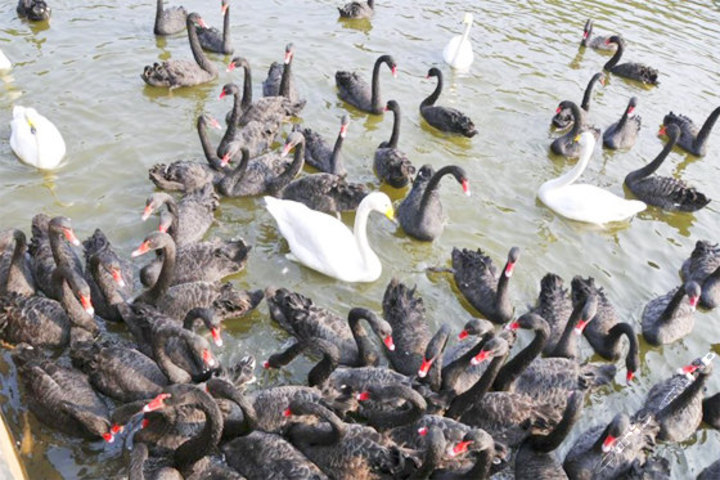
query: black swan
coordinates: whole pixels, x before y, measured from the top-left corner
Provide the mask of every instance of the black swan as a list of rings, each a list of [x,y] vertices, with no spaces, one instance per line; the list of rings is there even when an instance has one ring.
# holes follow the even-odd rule
[[[287,98],[294,102],[298,102],[298,95],[295,86],[291,70],[294,57],[294,45],[290,43],[285,46],[285,53],[283,63],[273,62],[269,69],[267,78],[263,83],[263,96],[282,96]]]
[[[704,156],[707,151],[706,141],[717,120],[720,115],[720,106],[712,111],[700,129],[696,127],[691,119],[681,114],[677,115],[671,112],[664,117],[663,122],[664,126],[677,125],[681,130],[681,134],[678,143],[680,147],[696,156]]]
[[[322,424],[314,425],[303,423],[291,425],[285,435],[305,456],[322,469],[329,477],[337,479],[366,478],[404,478],[409,473],[406,469],[410,467],[410,462],[399,448],[370,427],[344,422],[330,410],[316,403],[295,400],[290,404],[286,413],[292,417],[299,416],[313,416],[328,424],[329,429]]]
[[[0,234],[0,297],[9,293],[15,293],[20,295],[27,296],[35,294],[36,290],[31,267],[27,253],[28,249],[26,237],[24,233],[18,229],[10,229]]]
[[[583,35],[580,46],[589,47],[597,50],[606,51],[613,51],[617,48],[615,44],[607,43],[609,36],[595,35],[597,36],[591,36],[594,23],[592,19],[588,19],[584,26]]]
[[[374,12],[374,0],[367,0],[366,3],[355,1],[346,4],[342,7],[338,7],[339,14],[341,18],[348,18],[357,19],[370,18]]]
[[[383,317],[391,326],[395,348],[387,353],[392,367],[402,374],[410,376],[415,375],[421,366],[427,345],[432,337],[426,316],[426,312],[422,297],[416,295],[415,288],[410,289],[404,284],[393,278],[386,287],[382,303],[383,309]]]
[[[594,279],[590,277],[586,279],[576,276],[571,283],[571,293],[573,304],[584,303],[588,296],[596,296],[598,302],[597,313],[583,331],[585,337],[591,345],[596,353],[607,360],[616,361],[622,356],[621,337],[626,336],[629,342],[629,347],[625,360],[626,370],[626,381],[631,381],[639,367],[639,348],[637,336],[632,326],[625,322],[619,322],[615,311],[606,296],[604,289],[595,285]]]
[[[228,55],[232,54],[234,50],[231,40],[230,33],[230,0],[221,0],[221,11],[223,18],[223,29],[222,34],[217,28],[200,25],[195,26],[200,44],[204,50],[217,53]]]
[[[543,349],[547,357],[556,357],[576,360],[578,358],[577,341],[573,337],[581,335],[588,323],[596,316],[598,303],[596,297],[592,295],[586,298],[584,302],[578,302],[573,309],[566,323],[563,331],[558,333],[559,338],[553,349],[548,352]]]
[[[482,319],[471,319],[457,337],[464,341],[449,348],[443,353],[443,363],[441,371],[441,391],[445,395],[453,396],[463,393],[476,383],[485,370],[487,366],[484,362],[473,362],[472,360],[482,349],[487,341],[494,336],[494,325],[489,321]],[[469,336],[477,337],[477,340],[464,340]]]
[[[24,344],[18,346],[13,352],[13,358],[18,370],[20,378],[25,387],[26,400],[29,408],[41,422],[68,434],[93,440],[102,438],[107,442],[112,442],[114,438],[111,428],[107,406],[91,387],[86,376],[79,371],[58,366],[55,360],[45,358],[44,354]]]
[[[541,279],[540,286],[540,291],[536,305],[530,311],[545,319],[552,330],[543,350],[543,354],[548,355],[554,351],[573,309],[572,303],[568,294],[568,290],[564,286],[564,282],[560,276],[552,273],[548,273]]]
[[[116,305],[125,301],[132,295],[134,279],[132,265],[126,259],[121,259],[113,249],[108,239],[100,229],[96,229],[92,236],[85,240],[83,244],[86,263],[85,277],[90,289],[94,308],[97,315],[107,320],[123,321]]]
[[[197,130],[207,163],[195,161],[180,160],[167,165],[163,163],[156,164],[149,169],[149,179],[159,188],[166,191],[177,191],[190,192],[201,188],[208,184],[216,184],[223,175],[225,166],[212,147],[207,135],[207,125],[220,129],[220,125],[218,121],[206,114],[201,114],[197,120]]]
[[[669,292],[648,302],[643,311],[641,321],[643,337],[650,345],[659,345],[671,343],[684,337],[691,333],[695,324],[694,312],[701,293],[701,286],[696,282],[690,281],[681,287],[677,287]],[[687,301],[683,300],[687,297]]]
[[[643,84],[658,85],[658,71],[651,67],[637,63],[625,63],[618,65],[624,51],[625,46],[625,42],[620,36],[614,35],[605,41],[606,45],[617,44],[617,51],[609,61],[605,64],[603,68],[616,75],[642,82]]]
[[[354,366],[377,365],[379,358],[360,322],[364,319],[373,331],[383,342],[389,350],[395,350],[393,331],[390,324],[369,310],[361,308],[351,309],[346,320],[331,312],[314,304],[310,298],[283,288],[275,289],[269,286],[265,293],[271,318],[279,324],[286,331],[300,340],[311,340],[318,338],[331,342],[340,350],[340,364]]]
[[[148,461],[149,451],[147,444],[140,442],[134,442],[128,466],[128,480],[146,480],[146,478],[150,478],[158,480],[184,480],[184,478],[178,470],[172,467],[165,465],[159,465],[155,468],[145,463]]]
[[[705,398],[703,401],[702,412],[703,410],[703,421],[709,425],[716,429],[720,429],[720,392],[711,397]]]
[[[423,416],[428,406],[423,396],[413,388],[403,385],[371,385],[364,391],[355,394],[355,399],[360,403],[373,400],[377,405],[385,405],[391,408],[373,408],[364,410],[364,416],[368,424],[378,430],[384,431],[414,422]]]
[[[302,169],[304,162],[303,156],[304,144],[304,137],[298,132],[291,132],[286,139],[284,148],[281,154],[273,152],[255,158],[250,161],[250,154],[247,148],[241,148],[242,158],[239,164],[218,183],[217,188],[222,195],[229,197],[255,196],[269,194],[277,194],[285,188]],[[301,147],[296,149],[292,162],[285,161],[286,152],[301,143]]]
[[[582,365],[570,358],[536,358],[541,352],[550,332],[547,322],[536,314],[527,313],[508,325],[512,329],[531,329],[536,334],[532,342],[503,366],[496,377],[493,388],[499,391],[509,391],[526,395],[539,403],[558,403],[562,409],[570,392],[583,391],[611,383],[617,369],[612,365],[587,363]],[[557,348],[562,348],[564,343],[577,341],[578,334],[573,332],[577,323],[568,322],[561,342]]]
[[[172,216],[172,223],[168,231],[173,235],[176,245],[180,247],[195,243],[201,240],[214,221],[214,211],[219,207],[219,199],[212,185],[208,184],[201,189],[185,194],[178,203],[171,195],[161,192],[157,192],[148,197],[142,216],[143,221],[147,220],[152,213],[165,205]]]
[[[606,78],[604,74],[599,72],[592,76],[586,87],[580,107],[580,125],[587,126],[587,115],[589,111],[591,96],[595,83],[599,81],[601,85],[604,85]],[[552,119],[552,125],[560,129],[568,128],[573,122],[573,118],[570,109],[566,108],[562,109],[558,108]]]
[[[635,114],[635,110],[637,105],[637,98],[632,96],[620,120],[607,127],[603,133],[603,143],[605,147],[612,149],[630,149],[635,144],[642,122],[641,117]]]
[[[81,275],[66,265],[54,270],[52,280],[60,294],[61,302],[49,298],[36,295],[30,296],[23,296],[12,292],[0,297],[0,329],[4,340],[13,344],[25,343],[35,347],[63,347],[69,343],[70,326],[81,326],[91,332],[97,332],[98,328],[92,316],[94,312],[90,297],[90,290]],[[70,296],[75,299],[72,305]]]
[[[356,210],[363,199],[370,193],[364,184],[346,182],[345,177],[330,173],[315,173],[293,180],[281,189],[279,196],[284,199],[291,200],[301,203],[312,209],[336,216],[339,212]],[[299,136],[295,145],[295,158],[304,157],[305,143],[305,137],[297,131],[290,134]],[[287,145],[282,155],[284,156],[293,145]]]
[[[591,428],[582,434],[577,439],[569,451],[563,463],[563,467],[569,478],[577,479],[612,480],[622,477],[632,469],[640,473],[647,460],[648,452],[653,449],[659,428],[652,416],[642,421],[633,422],[626,414],[622,413],[615,416],[611,423],[604,427],[600,425]]]
[[[186,23],[190,45],[194,60],[183,59],[166,61],[161,64],[155,63],[151,66],[145,66],[141,78],[149,85],[159,87],[168,87],[172,89],[180,87],[191,86],[209,82],[217,78],[218,74],[218,69],[204,54],[199,42],[195,25],[206,26],[199,14],[193,12],[188,15]]]
[[[383,104],[380,97],[379,76],[380,67],[384,62],[391,70],[393,77],[397,77],[397,66],[391,55],[382,55],[375,62],[372,75],[372,81],[371,88],[356,72],[338,71],[335,74],[335,79],[340,99],[352,105],[362,111],[374,114],[381,114],[383,111]]]
[[[21,17],[26,17],[32,21],[40,21],[49,20],[51,12],[51,9],[44,0],[18,0],[18,4],[16,10]],[[159,3],[162,0],[158,0]]]
[[[182,7],[172,7],[167,9],[163,9],[163,0],[157,0],[154,30],[155,35],[170,35],[181,32],[182,30],[186,28],[187,14],[186,10]]]
[[[644,167],[629,173],[625,178],[625,183],[637,198],[648,204],[657,206],[667,211],[695,211],[707,205],[711,201],[708,197],[694,188],[689,186],[683,181],[673,177],[651,176],[660,166],[675,145],[680,134],[680,128],[672,124],[667,127],[662,127],[661,133],[667,133],[668,141],[656,158]]]
[[[412,179],[415,169],[405,153],[399,150],[397,146],[400,131],[401,117],[399,104],[395,100],[391,100],[386,103],[385,111],[393,111],[393,122],[392,133],[390,139],[381,143],[376,150],[373,163],[375,171],[380,180],[396,188],[401,188],[407,185]]]
[[[421,115],[429,125],[441,131],[460,134],[466,137],[472,137],[478,133],[472,120],[464,114],[458,110],[453,108],[434,105],[441,93],[443,86],[443,79],[442,72],[437,68],[433,67],[428,72],[426,78],[437,77],[437,85],[433,93],[423,100],[420,105],[420,111]]]
[[[515,457],[515,478],[522,479],[560,479],[567,478],[562,466],[552,453],[565,439],[579,418],[582,411],[584,396],[579,392],[573,392],[567,402],[562,418],[552,431],[545,434],[531,434],[521,445]]]
[[[308,128],[303,129],[302,133],[305,138],[305,163],[321,171],[342,176],[347,173],[342,163],[340,154],[342,145],[345,138],[350,120],[347,114],[342,116],[340,130],[335,143],[332,149],[318,133]]]
[[[675,375],[654,385],[649,392],[643,406],[635,416],[642,419],[647,415],[653,415],[660,427],[658,435],[658,440],[674,442],[682,442],[689,438],[699,427],[703,418],[703,392],[705,384],[712,371],[712,360],[715,355],[711,353],[703,357],[695,359],[690,364],[679,369]]]
[[[432,241],[442,233],[446,219],[444,215],[439,196],[438,188],[441,178],[447,175],[453,175],[456,180],[462,187],[464,193],[469,196],[470,192],[469,180],[463,168],[453,165],[444,166],[435,172],[431,165],[423,165],[417,173],[410,192],[397,208],[397,218],[404,231],[411,237],[424,241]]]
[[[689,259],[685,260],[682,266],[681,273],[685,281],[694,280],[702,286],[702,291],[699,302],[701,306],[712,309],[720,303],[720,284],[717,279],[720,279],[720,250],[717,244],[713,244],[707,241],[698,240]]]
[[[276,120],[285,121],[299,114],[306,104],[306,100],[292,100],[284,96],[273,96],[261,98],[253,102],[252,95],[252,86],[251,71],[249,63],[246,58],[236,57],[228,64],[227,70],[231,71],[239,67],[243,67],[244,73],[244,82],[242,104],[242,115],[238,118],[237,123],[240,127],[245,126],[252,121],[258,121],[264,124],[269,121]]]
[[[507,290],[508,284],[520,255],[520,248],[512,247],[509,252],[507,262],[502,272],[498,272],[491,259],[479,249],[475,251],[453,248],[452,255],[452,267],[456,284],[462,294],[473,307],[489,320],[495,323],[500,324],[507,322],[512,316],[514,309],[509,299]]]
[[[556,154],[564,156],[568,158],[575,158],[579,157],[581,148],[579,143],[576,139],[582,132],[589,131],[594,136],[596,140],[600,137],[600,129],[593,127],[584,127],[581,120],[582,117],[580,109],[574,102],[566,100],[561,102],[555,112],[561,112],[566,109],[570,111],[573,123],[571,130],[551,142],[551,151]]]
[[[220,95],[221,99],[228,95],[233,95],[233,107],[226,117],[227,128],[216,150],[217,156],[222,158],[220,165],[224,168],[240,151],[242,147],[247,148],[252,157],[265,153],[270,147],[277,135],[286,116],[278,112],[270,113],[259,120],[252,120],[245,123],[241,128],[238,124],[244,111],[251,107],[252,102],[244,100],[250,95],[246,81],[245,94],[241,95],[239,87],[233,83],[229,83],[223,86]]]
[[[38,214],[33,217],[31,227],[32,235],[29,250],[31,257],[32,274],[35,280],[36,287],[48,296],[60,300],[60,291],[57,284],[53,280],[53,273],[57,267],[65,265],[71,266],[78,272],[82,272],[82,264],[78,256],[69,245],[80,246],[81,244],[74,232],[69,218],[62,216],[51,218],[44,214]]]
[[[134,348],[109,341],[94,341],[84,342],[73,343],[70,354],[74,365],[84,371],[88,376],[90,384],[99,392],[121,402],[130,402],[150,398],[159,394],[168,383],[168,379],[154,361]]]
[[[133,257],[155,250],[163,250],[163,266],[155,284],[136,298],[134,302],[150,304],[170,317],[183,318],[194,308],[212,308],[219,319],[241,317],[256,307],[263,298],[263,292],[259,290],[254,292],[237,290],[230,283],[222,284],[207,282],[193,282],[170,286],[170,279],[172,278],[176,260],[176,249],[174,241],[168,234],[161,232],[154,232],[149,234],[140,246],[132,253]]]

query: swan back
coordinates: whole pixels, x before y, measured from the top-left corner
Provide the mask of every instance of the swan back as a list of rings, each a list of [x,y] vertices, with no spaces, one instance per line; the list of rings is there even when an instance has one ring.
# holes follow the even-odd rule
[[[443,60],[455,69],[463,70],[469,68],[474,59],[471,43],[469,39],[469,34],[473,21],[473,15],[470,13],[465,13],[463,20],[463,24],[465,25],[465,29],[462,35],[458,35],[454,37],[448,42],[443,51]]]
[[[13,119],[11,123],[11,132],[10,143],[11,147],[20,160],[39,169],[54,169],[58,167],[66,152],[64,140],[55,125],[33,108],[16,106],[13,109]]]

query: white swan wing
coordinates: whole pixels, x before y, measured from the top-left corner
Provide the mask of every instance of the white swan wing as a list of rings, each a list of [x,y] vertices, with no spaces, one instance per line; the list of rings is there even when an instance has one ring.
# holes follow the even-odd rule
[[[32,109],[19,106],[15,106],[13,110],[13,119],[11,123],[11,132],[10,143],[11,147],[21,161],[40,169],[54,169],[59,165],[66,152],[66,146],[60,133],[52,122]]]
[[[463,40],[463,35],[457,35],[448,42],[443,51],[443,57],[444,61],[454,68],[459,69],[466,69],[472,64],[474,57],[471,42],[467,39]]]
[[[575,220],[589,223],[604,224],[609,222],[626,220],[646,208],[646,203],[635,200],[627,200],[599,187],[586,184],[574,184],[555,189],[540,189],[539,196],[542,202],[557,213],[565,217]]]
[[[295,259],[306,266],[334,278],[346,281],[363,281],[367,270],[360,254],[355,237],[347,226],[332,216],[313,210],[298,202],[277,199],[272,197],[265,197],[266,207],[277,222],[279,230],[286,240]]]

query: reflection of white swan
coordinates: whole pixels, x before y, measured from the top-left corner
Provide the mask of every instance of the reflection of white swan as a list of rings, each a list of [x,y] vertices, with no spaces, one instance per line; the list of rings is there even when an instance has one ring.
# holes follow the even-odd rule
[[[473,15],[467,12],[462,20],[465,27],[462,35],[458,35],[452,38],[445,47],[443,51],[443,57],[444,61],[454,68],[463,70],[468,68],[473,63],[473,54],[471,42],[468,37],[473,21]]]
[[[11,129],[10,146],[21,161],[40,169],[50,170],[57,168],[66,152],[66,146],[60,133],[54,125],[48,119],[41,115],[33,108],[28,108],[16,105],[13,109],[13,119],[11,123]]]
[[[562,176],[544,183],[538,191],[538,196],[542,202],[557,213],[568,218],[579,221],[598,224],[603,224],[614,221],[622,221],[645,209],[647,204],[636,200],[627,200],[607,191],[595,186],[586,184],[573,184],[580,176],[586,168],[594,149],[595,140],[591,132],[584,132],[579,136],[580,148],[580,159],[573,169]]]
[[[4,53],[0,49],[0,71],[3,70],[9,70],[13,67],[10,61]]]
[[[273,198],[268,196],[264,197],[267,209],[275,219],[280,231],[287,241],[292,253],[288,254],[288,258],[329,276],[347,282],[373,282],[381,275],[382,267],[380,260],[370,247],[367,238],[366,229],[369,213],[374,210],[385,214],[388,218],[393,219],[394,214],[391,202],[387,195],[381,192],[374,192],[367,195],[358,206],[353,232],[339,220],[327,214],[313,210],[298,202]]]

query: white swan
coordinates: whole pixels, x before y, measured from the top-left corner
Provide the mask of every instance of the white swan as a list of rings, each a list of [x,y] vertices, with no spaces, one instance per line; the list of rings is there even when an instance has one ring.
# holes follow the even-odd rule
[[[585,132],[575,138],[581,143],[580,159],[573,169],[562,176],[544,183],[538,191],[538,196],[543,203],[560,215],[574,220],[602,225],[609,222],[625,220],[637,213],[646,209],[647,205],[643,202],[636,200],[627,200],[601,188],[587,184],[573,184],[581,175],[587,166],[595,146],[595,140],[591,132]]]
[[[473,61],[474,57],[471,43],[468,37],[473,21],[473,15],[470,13],[465,13],[462,23],[466,25],[462,35],[458,35],[452,38],[445,47],[443,51],[443,60],[453,68],[463,70],[469,68]]]
[[[9,70],[12,68],[12,64],[5,54],[0,49],[0,71],[5,70]]]
[[[51,170],[57,168],[66,152],[66,148],[63,138],[53,123],[39,113],[33,108],[28,108],[16,105],[13,109],[13,118],[10,124],[11,128],[10,146],[21,161],[40,169]]]
[[[268,196],[264,197],[267,209],[275,219],[281,233],[287,241],[292,253],[288,254],[288,258],[331,277],[348,282],[371,282],[378,279],[382,271],[382,266],[380,260],[370,247],[367,239],[366,228],[369,213],[374,210],[383,213],[390,219],[394,219],[394,211],[389,197],[381,192],[374,192],[367,195],[358,206],[353,232],[339,220],[332,216],[309,208],[303,204],[289,200],[283,200]]]

